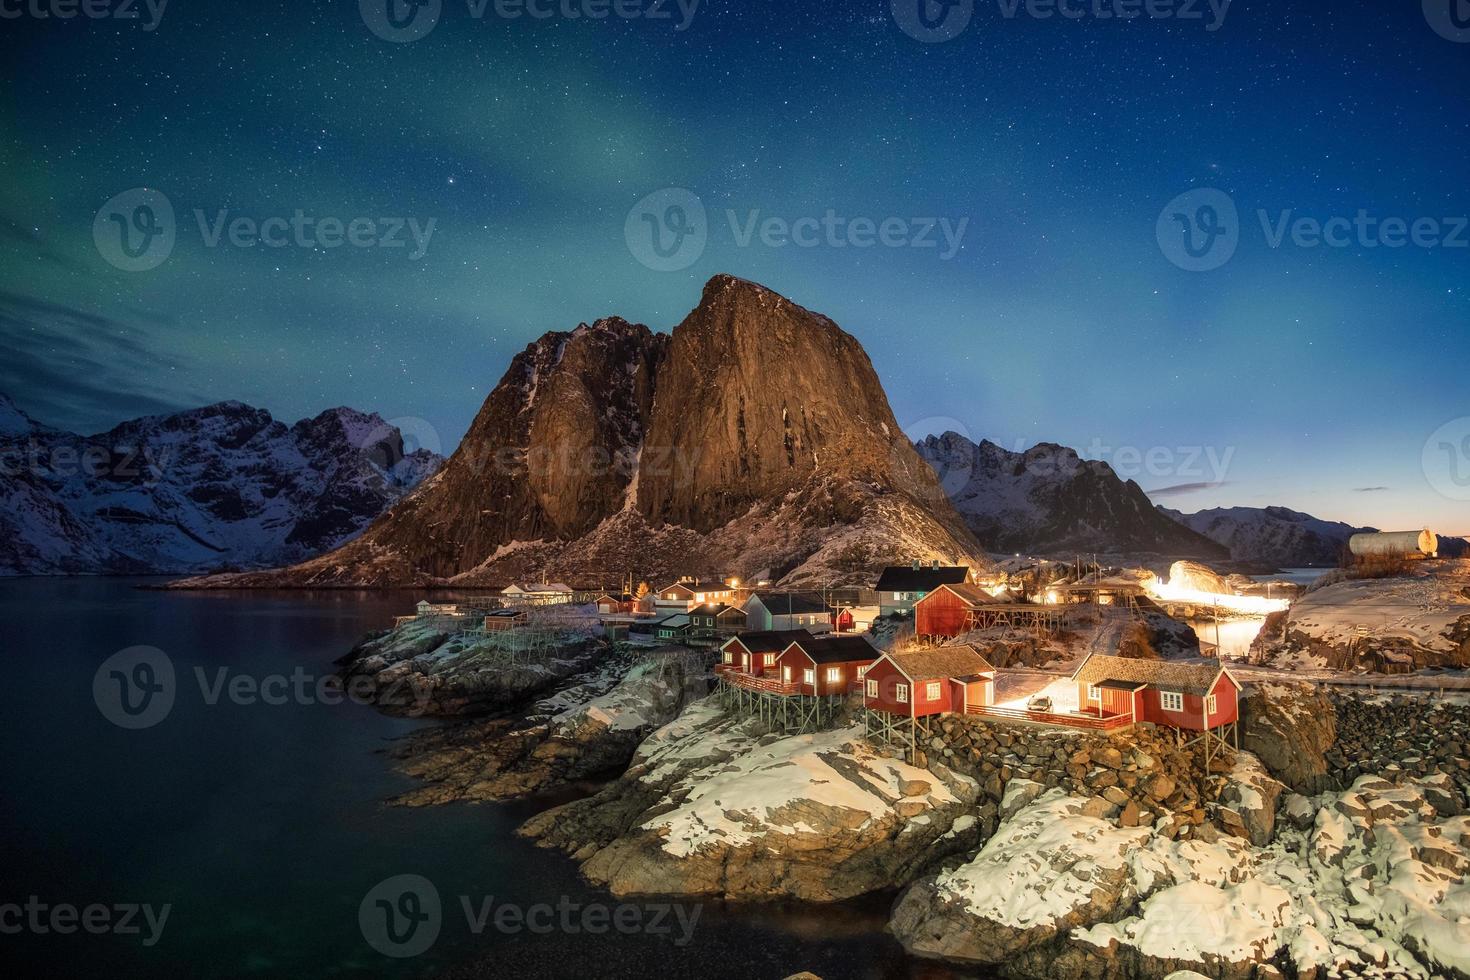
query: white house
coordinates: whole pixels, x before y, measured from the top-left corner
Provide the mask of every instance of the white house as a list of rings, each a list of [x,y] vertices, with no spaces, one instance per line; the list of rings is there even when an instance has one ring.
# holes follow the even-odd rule
[[[544,605],[567,604],[572,602],[573,594],[571,587],[561,583],[514,583],[501,591],[501,595],[507,603],[515,605]]]
[[[734,586],[719,580],[682,580],[659,590],[654,595],[654,605],[656,613],[683,613],[703,604],[733,604],[736,591]]]
[[[802,630],[814,634],[830,633],[833,627],[832,610],[822,601],[813,597],[790,593],[767,593],[751,595],[745,606],[747,630],[766,632],[775,631]]]

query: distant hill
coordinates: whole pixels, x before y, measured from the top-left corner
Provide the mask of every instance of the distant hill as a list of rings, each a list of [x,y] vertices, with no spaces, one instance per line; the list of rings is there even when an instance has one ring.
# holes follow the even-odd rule
[[[1077,553],[1146,554],[1216,560],[1228,557],[1227,549],[1159,513],[1136,482],[1122,480],[1106,462],[1082,460],[1074,450],[1046,442],[1022,453],[1009,451],[985,439],[978,444],[959,434],[948,432],[927,437],[916,445],[919,453],[934,469],[954,505],[983,546],[994,552],[1021,552],[1037,555],[1069,555]]]
[[[1378,529],[1324,520],[1283,507],[1272,506],[1264,508],[1235,507],[1210,509],[1191,514],[1160,507],[1159,512],[1228,548],[1232,559],[1286,567],[1336,566],[1352,534]]]

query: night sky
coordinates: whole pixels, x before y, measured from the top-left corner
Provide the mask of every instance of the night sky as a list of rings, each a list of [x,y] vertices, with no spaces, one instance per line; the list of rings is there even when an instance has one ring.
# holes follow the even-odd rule
[[[667,331],[697,302],[702,282],[721,271],[756,280],[837,321],[866,345],[900,421],[914,434],[953,428],[1015,449],[1053,440],[1114,463],[1170,507],[1281,504],[1356,523],[1470,532],[1470,268],[1470,42],[1427,3],[1236,0],[1221,23],[1203,2],[1200,19],[1117,19],[1004,16],[1010,0],[978,3],[959,36],[927,44],[902,31],[887,1],[705,0],[690,20],[670,0],[663,19],[475,18],[464,0],[445,0],[431,32],[395,43],[372,33],[356,0],[171,0],[156,25],[140,0],[138,20],[36,18],[62,0],[2,0],[5,86],[0,192],[0,388],[42,422],[88,432],[130,417],[236,398],[290,421],[342,403],[400,420],[423,442],[450,451],[515,352],[544,332],[615,314]],[[435,224],[421,257],[405,227],[397,247],[207,243],[221,209],[228,217],[365,219],[363,241],[386,236],[390,217]],[[146,272],[118,268],[114,220],[146,222],[135,187],[161,193],[175,212],[172,251]],[[1336,246],[1271,238],[1286,211],[1294,218],[1426,219],[1418,243],[1391,248],[1355,229]],[[845,222],[802,245],[742,237],[750,218],[821,219],[830,212]],[[663,263],[635,243],[645,220],[692,227],[706,246]],[[1181,247],[1187,223],[1222,227],[1234,254],[1208,251],[1195,272]],[[634,206],[668,187],[691,191],[707,214],[666,210],[686,196],[662,194],[646,220]],[[1216,198],[1178,197],[1206,188],[1223,191],[1240,216],[1200,210]],[[887,244],[845,223],[855,217],[890,229]],[[939,231],[964,226],[955,250]]]

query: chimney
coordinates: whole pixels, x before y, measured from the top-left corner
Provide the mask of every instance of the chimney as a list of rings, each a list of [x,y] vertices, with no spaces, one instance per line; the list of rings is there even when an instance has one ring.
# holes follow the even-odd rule
[[[921,567],[921,561],[917,558],[912,561],[912,570],[919,570]]]

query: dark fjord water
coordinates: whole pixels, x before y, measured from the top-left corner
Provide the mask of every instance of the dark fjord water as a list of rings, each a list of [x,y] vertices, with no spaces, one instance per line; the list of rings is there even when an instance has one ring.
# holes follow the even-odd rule
[[[492,926],[476,936],[461,911],[459,896],[529,907],[537,903],[614,903],[579,879],[571,862],[514,837],[514,827],[547,803],[398,808],[380,802],[408,787],[379,752],[389,741],[426,723],[391,719],[361,705],[306,703],[208,703],[194,673],[201,667],[212,684],[221,669],[257,680],[301,669],[312,678],[328,674],[333,660],[412,601],[406,594],[180,594],[140,590],[138,581],[107,579],[0,580],[0,608],[7,689],[0,725],[4,738],[4,785],[0,819],[0,906],[36,898],[47,906],[133,903],[172,907],[156,944],[145,948],[142,936],[40,933],[26,925],[19,934],[0,934],[0,948],[29,975],[135,977],[392,977],[443,974],[468,977],[645,977],[659,974],[774,979],[805,968],[827,977],[952,977],[953,973],[908,959],[883,931],[886,899],[839,906],[738,907],[704,902],[690,942],[679,947],[673,935],[501,933]],[[384,957],[365,941],[357,916],[364,897],[379,881],[401,874],[421,875],[434,883],[445,908],[439,938],[424,954],[409,958]],[[162,722],[130,731],[108,722],[93,699],[93,679],[104,659],[135,644],[157,647],[170,657],[177,675],[174,705]]]

